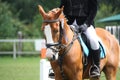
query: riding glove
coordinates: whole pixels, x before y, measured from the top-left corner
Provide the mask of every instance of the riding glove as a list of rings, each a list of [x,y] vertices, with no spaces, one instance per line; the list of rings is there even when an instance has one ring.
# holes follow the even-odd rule
[[[80,31],[78,32],[83,32],[87,30],[88,26],[88,25],[84,23],[85,24],[80,25],[78,29]]]

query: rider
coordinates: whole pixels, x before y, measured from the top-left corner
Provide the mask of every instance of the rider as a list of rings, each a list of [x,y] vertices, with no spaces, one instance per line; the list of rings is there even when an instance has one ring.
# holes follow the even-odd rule
[[[64,6],[64,10],[63,12],[66,17],[68,20],[68,24],[70,25],[74,25],[78,31],[79,32],[83,32],[89,40],[90,42],[90,46],[92,50],[92,54],[94,66],[91,67],[90,72],[90,77],[99,77],[100,75],[100,50],[98,41],[96,32],[94,28],[94,19],[96,15],[97,12],[98,2],[97,0],[61,0],[60,9],[63,5]]]

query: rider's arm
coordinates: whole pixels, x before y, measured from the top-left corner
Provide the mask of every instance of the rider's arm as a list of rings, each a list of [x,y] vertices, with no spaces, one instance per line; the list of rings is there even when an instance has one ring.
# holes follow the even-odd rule
[[[90,9],[89,16],[88,16],[86,21],[85,22],[86,24],[90,26],[92,24],[93,24],[95,16],[96,16],[97,12],[98,5],[98,1],[96,0],[89,0],[89,7]]]

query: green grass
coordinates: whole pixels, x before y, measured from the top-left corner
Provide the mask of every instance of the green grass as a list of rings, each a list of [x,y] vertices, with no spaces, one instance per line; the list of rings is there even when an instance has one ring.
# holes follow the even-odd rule
[[[0,57],[0,80],[39,80],[39,70],[40,72],[39,67],[39,59],[40,61],[39,57],[21,57],[14,60],[12,57]]]
[[[40,72],[39,68],[40,70],[39,66],[40,58],[38,57],[17,57],[17,59],[13,59],[12,57],[0,57],[0,80],[39,80],[40,73],[39,70]],[[120,69],[118,69],[117,78],[116,80],[120,80],[120,75],[119,77],[120,73]],[[106,80],[104,75],[102,72],[101,79],[102,80]]]
[[[118,69],[117,76],[116,75],[116,80],[120,80],[120,69]],[[102,71],[101,80],[106,80],[105,77],[105,76]]]

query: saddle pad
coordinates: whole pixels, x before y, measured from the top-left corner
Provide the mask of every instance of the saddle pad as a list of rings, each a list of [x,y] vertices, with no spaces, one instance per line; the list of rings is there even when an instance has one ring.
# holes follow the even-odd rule
[[[88,57],[90,53],[88,52],[90,52],[88,48],[84,42],[80,34],[79,39],[80,43],[83,50],[84,54]],[[106,51],[104,46],[101,40],[99,39],[100,48],[101,52],[100,54],[100,58],[105,58],[106,54],[106,52],[104,51]]]

